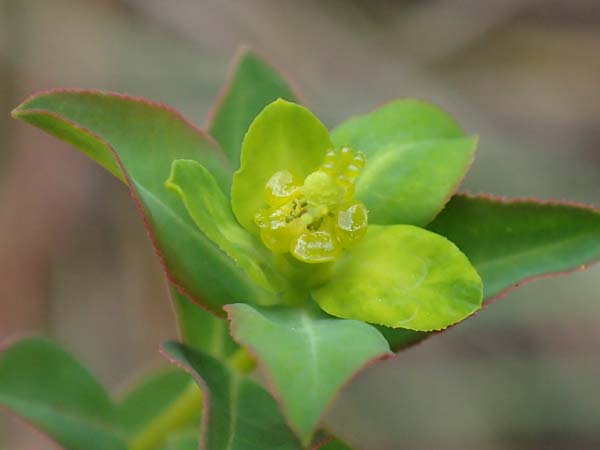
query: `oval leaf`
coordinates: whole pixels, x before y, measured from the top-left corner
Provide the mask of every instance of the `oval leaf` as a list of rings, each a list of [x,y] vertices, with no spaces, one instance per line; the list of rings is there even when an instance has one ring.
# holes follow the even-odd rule
[[[366,236],[355,248],[349,250],[337,264],[333,278],[312,293],[323,310],[334,316],[359,320],[390,327],[426,331],[442,329],[465,318],[481,307],[482,289],[481,279],[464,254],[451,242],[439,235],[410,225],[370,226]]]
[[[356,194],[368,207],[370,224],[409,224],[422,226],[430,222],[440,211],[456,189],[469,167],[473,159],[477,141],[476,137],[466,137],[454,120],[435,106],[417,100],[399,100],[387,104],[367,115],[351,119],[337,127],[331,134],[336,147],[349,146],[366,154],[366,163],[356,183]]]
[[[525,280],[547,274],[558,273],[580,268],[600,259],[600,210],[566,203],[528,200],[506,200],[489,196],[472,196],[459,195],[454,197],[445,209],[429,228],[453,241],[469,257],[484,281],[484,297],[489,300]]]
[[[244,304],[226,305],[231,322],[232,335],[242,345],[247,346],[256,357],[270,380],[276,395],[281,401],[287,420],[306,446],[311,441],[320,419],[340,388],[360,369],[371,360],[385,356],[390,352],[387,342],[375,328],[362,322],[332,318],[315,309],[308,310],[296,308],[257,308]]]
[[[233,372],[217,360],[207,354],[175,342],[169,342],[163,345],[163,351],[171,361],[191,374],[196,380],[204,393],[203,425],[200,440],[200,449],[209,450],[302,450],[298,440],[287,426],[273,398],[261,387],[249,378]]]
[[[258,229],[254,222],[254,217],[258,210],[265,206],[265,186],[272,175],[281,170],[286,170],[302,181],[309,173],[317,169],[322,162],[326,152],[332,146],[327,129],[309,110],[299,105],[279,99],[266,107],[252,123],[243,141],[240,169],[234,174],[232,188],[232,205],[235,215],[242,226],[256,235]]]
[[[196,301],[201,301],[216,314],[222,314],[222,305],[243,299],[255,302],[268,293],[261,289],[222,251],[196,227],[177,196],[165,189],[164,182],[168,177],[172,162],[177,159],[195,159],[210,171],[223,191],[228,191],[230,173],[223,156],[214,143],[175,112],[161,105],[117,94],[86,91],[55,91],[40,94],[26,101],[13,112],[14,117],[35,125],[79,148],[127,183],[148,228],[149,233],[172,282],[185,291]]]
[[[219,96],[219,100],[214,106],[207,130],[215,138],[223,149],[229,160],[231,167],[238,169],[240,162],[240,155],[243,138],[252,121],[260,112],[268,104],[280,98],[290,101],[296,101],[297,97],[283,76],[250,49],[245,48],[240,51],[230,75],[229,81],[224,87]]]
[[[116,411],[105,390],[91,374],[77,361],[70,355],[48,340],[40,338],[29,338],[18,342],[7,348],[0,356],[0,406],[4,406],[34,425],[66,449],[79,450],[123,450],[127,448],[122,431],[115,423]]]

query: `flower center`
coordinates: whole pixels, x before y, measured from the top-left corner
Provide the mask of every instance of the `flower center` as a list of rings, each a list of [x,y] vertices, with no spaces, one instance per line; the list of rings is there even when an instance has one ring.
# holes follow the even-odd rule
[[[270,178],[265,187],[265,199],[268,207],[260,210],[255,216],[255,222],[259,228],[262,241],[271,250],[276,253],[291,253],[295,258],[308,263],[320,263],[333,261],[340,256],[343,248],[348,248],[360,240],[366,232],[368,223],[367,210],[364,204],[354,199],[355,181],[365,163],[363,155],[346,148],[328,151],[323,164],[315,171],[309,174],[301,184],[288,170],[278,171]]]

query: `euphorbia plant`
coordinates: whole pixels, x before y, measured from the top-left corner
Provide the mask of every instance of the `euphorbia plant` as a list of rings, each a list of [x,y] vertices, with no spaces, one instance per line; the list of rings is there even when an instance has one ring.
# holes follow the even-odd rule
[[[321,417],[340,389],[358,371],[464,319],[525,279],[582,267],[600,257],[600,212],[592,208],[565,204],[454,194],[473,159],[477,139],[464,133],[451,117],[436,107],[416,100],[395,100],[366,115],[350,119],[330,131],[299,100],[283,78],[253,52],[243,51],[204,131],[194,127],[179,114],[162,105],[124,95],[78,90],[56,90],[35,95],[14,110],[12,115],[69,142],[93,158],[128,186],[168,276],[183,343],[168,342],[161,349],[170,361],[185,370],[152,374],[118,401],[112,401],[99,384],[73,358],[47,340],[32,338],[9,345],[0,358],[0,403],[39,427],[65,448],[83,450],[131,449],[269,449],[355,448],[341,436],[332,439]],[[263,376],[252,376],[256,368]]]

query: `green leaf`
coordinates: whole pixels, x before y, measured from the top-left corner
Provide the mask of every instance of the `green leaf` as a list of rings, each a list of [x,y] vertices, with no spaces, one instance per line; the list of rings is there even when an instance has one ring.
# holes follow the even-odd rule
[[[401,225],[383,226],[371,225],[364,239],[355,247],[347,251],[337,264],[333,277],[321,287],[313,291],[313,296],[323,310],[337,317],[354,319],[395,328],[406,328],[419,331],[428,331],[442,329],[465,318],[481,307],[482,294],[481,279],[464,254],[451,242],[441,236],[411,225]]]
[[[232,188],[232,206],[239,223],[254,234],[258,234],[258,228],[253,221],[257,211],[265,206],[265,186],[272,175],[281,170],[287,170],[301,181],[311,172],[317,169],[323,161],[326,151],[332,147],[327,129],[309,110],[299,105],[279,99],[269,105],[258,115],[249,128],[242,145],[241,162],[240,169],[234,174]]]
[[[394,352],[399,352],[404,349],[412,346],[420,342],[432,334],[432,332],[409,330],[411,329],[393,328],[377,325],[376,327],[387,340],[391,350]]]
[[[175,192],[179,195],[191,217],[202,232],[214,242],[231,258],[236,262],[254,282],[274,294],[276,289],[272,284],[281,282],[280,278],[271,265],[272,255],[255,237],[239,225],[232,212],[229,200],[219,188],[214,178],[199,162],[191,160],[175,160],[172,165],[171,175],[166,183],[167,188]],[[277,301],[275,295],[270,300]]]
[[[200,440],[201,449],[209,450],[298,450],[302,449],[295,436],[287,426],[273,398],[261,387],[249,378],[233,372],[217,360],[207,354],[175,342],[169,342],[163,345],[164,351],[173,362],[187,371],[195,378],[203,391],[208,393],[204,398],[204,413],[202,432]]]
[[[220,360],[224,360],[236,351],[238,347],[232,339],[229,332],[227,320],[215,316],[209,313],[180,293],[172,286],[170,290],[173,303],[182,340],[187,344],[195,348],[203,351]]]
[[[191,381],[190,376],[182,371],[170,369],[163,369],[145,377],[125,393],[117,407],[117,419],[120,425],[124,427],[128,433],[134,434],[143,430],[172,406],[173,402],[187,389]],[[200,415],[189,417],[180,427],[184,428],[188,423],[196,423],[199,429]]]
[[[454,197],[444,210],[428,228],[443,235],[454,242],[469,258],[483,279],[484,285],[484,297],[489,300],[523,281],[546,274],[554,274],[580,268],[600,259],[600,210],[563,203],[545,203],[528,200],[505,200],[488,196],[472,196],[459,195]]]
[[[240,155],[243,138],[252,121],[265,106],[279,98],[291,101],[297,101],[297,97],[282,75],[264,61],[259,55],[248,49],[242,49],[238,57],[227,84],[223,89],[211,115],[208,127],[209,133],[218,141],[228,158],[230,163],[234,170],[238,168],[240,163]]]
[[[407,224],[423,226],[431,221],[440,211],[456,189],[472,162],[477,142],[476,137],[466,137],[454,120],[435,106],[417,100],[399,100],[389,103],[369,114],[351,119],[337,127],[331,134],[336,147],[349,146],[366,154],[366,164],[357,180],[356,194],[369,208],[369,222],[375,224]]]
[[[175,159],[189,159],[198,161],[212,173],[221,188],[226,192],[229,185],[230,173],[223,156],[211,140],[176,113],[161,105],[117,94],[85,91],[55,91],[40,94],[28,100],[13,111],[13,116],[39,127],[79,148],[127,183],[147,226],[153,242],[165,265],[170,279],[196,300],[201,301],[216,314],[222,314],[221,306],[242,299],[259,302],[270,295],[258,286],[222,251],[196,227],[179,199],[163,186]]]
[[[360,369],[373,359],[382,357],[389,353],[387,342],[375,328],[362,322],[332,318],[324,314],[316,308],[309,310],[298,308],[257,308],[244,304],[225,306],[230,318],[232,334],[241,345],[247,346],[262,366],[283,406],[283,410],[290,424],[305,445],[310,442],[321,417],[341,387]]]
[[[126,446],[121,429],[116,426],[114,407],[105,390],[84,367],[70,355],[48,340],[40,338],[28,338],[12,344],[0,356],[0,404],[34,425],[66,449],[71,450],[125,450]]]

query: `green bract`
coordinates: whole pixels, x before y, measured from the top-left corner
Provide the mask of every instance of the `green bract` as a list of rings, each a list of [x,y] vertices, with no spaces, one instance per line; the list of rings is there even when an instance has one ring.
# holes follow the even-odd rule
[[[243,142],[240,167],[233,176],[230,207],[216,180],[199,161],[175,160],[167,186],[180,195],[189,213],[200,229],[221,248],[261,287],[277,292],[284,303],[287,291],[295,292],[294,298],[312,298],[330,315],[393,327],[424,331],[442,329],[465,318],[481,307],[482,283],[476,271],[457,247],[444,237],[404,223],[423,223],[441,209],[470,163],[475,140],[463,137],[454,122],[438,109],[420,102],[396,102],[363,119],[354,119],[338,128],[334,136],[341,147],[334,146],[324,125],[307,108],[279,99],[265,107],[250,125]],[[413,215],[398,212],[398,198],[414,206]],[[380,225],[372,225],[364,238],[372,208]],[[364,203],[354,200],[355,184]],[[367,156],[366,160],[358,153],[363,147]],[[407,166],[417,173],[407,173]]]

